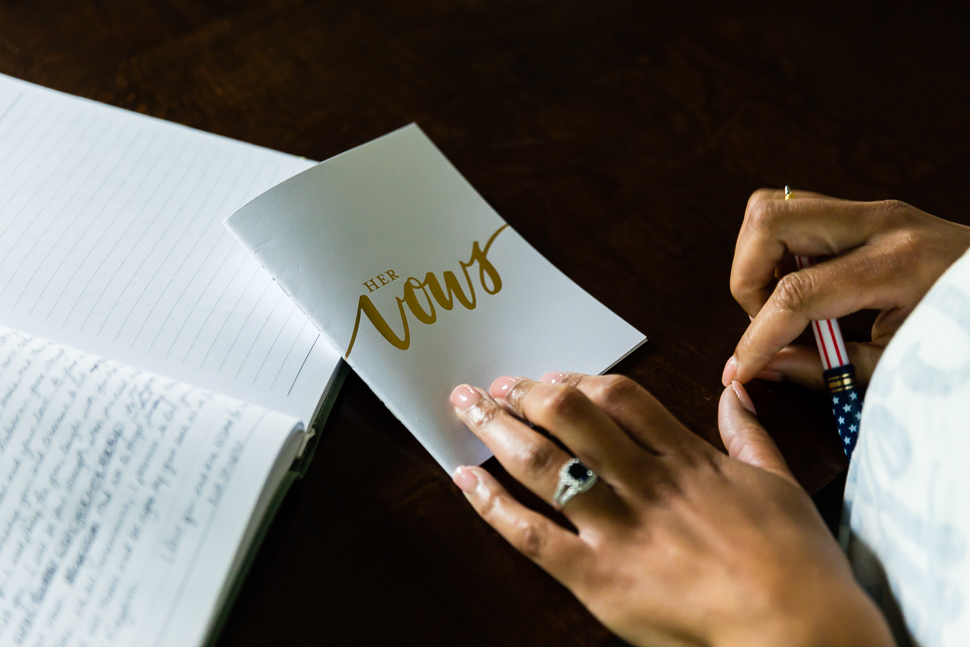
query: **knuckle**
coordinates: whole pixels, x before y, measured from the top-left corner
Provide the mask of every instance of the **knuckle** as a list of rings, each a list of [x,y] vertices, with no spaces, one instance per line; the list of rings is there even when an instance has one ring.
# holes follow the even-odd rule
[[[886,233],[902,230],[912,231],[919,228],[925,221],[926,214],[906,203],[895,199],[890,199],[873,203],[874,211],[870,217],[875,221],[876,229]]]
[[[804,272],[795,272],[786,275],[779,280],[775,290],[776,303],[782,308],[792,312],[799,312],[804,309],[810,297],[813,288],[810,277]]]
[[[657,507],[671,509],[683,502],[685,495],[685,486],[670,474],[661,474],[653,477],[649,482],[644,484],[642,494]],[[688,467],[693,467],[693,460],[688,458],[684,464]]]
[[[558,418],[567,417],[581,405],[585,396],[577,389],[571,386],[563,386],[551,392],[543,401],[541,407],[542,411],[546,414]]]
[[[478,511],[481,517],[486,520],[490,519],[498,504],[500,499],[500,496],[490,489],[488,489],[485,496],[480,505]]]
[[[530,442],[524,446],[521,452],[520,459],[526,471],[532,478],[537,479],[555,467],[559,467],[554,465],[557,450],[553,444],[537,435],[535,440]]]
[[[522,380],[513,385],[503,399],[517,412],[521,412],[522,406],[522,401],[531,387],[532,382],[528,380]]]
[[[877,202],[876,204],[883,217],[894,223],[909,221],[914,214],[914,209],[906,203],[896,199],[890,199]]]
[[[773,189],[761,188],[754,191],[749,198],[747,204],[747,208],[750,208],[758,203],[769,202],[774,193]]]
[[[898,232],[894,238],[889,255],[891,270],[894,274],[910,275],[919,269],[925,243],[917,232],[908,229]]]
[[[773,224],[778,213],[775,202],[770,200],[759,200],[750,205],[748,209],[748,224],[750,228],[756,231],[762,231],[769,230]]]
[[[465,416],[476,428],[483,429],[489,426],[498,416],[502,414],[502,410],[489,398],[482,398],[466,411]]]
[[[542,556],[544,551],[545,539],[544,535],[536,523],[530,520],[523,520],[518,523],[516,531],[517,536],[516,539],[518,549],[526,556],[534,560],[538,559]]]
[[[560,378],[557,383],[561,385],[575,387],[577,387],[588,377],[581,374],[573,373],[562,373]]]
[[[640,388],[636,382],[626,376],[618,375],[609,375],[602,378],[600,386],[594,393],[593,401],[598,404],[614,405],[631,399],[636,396]]]

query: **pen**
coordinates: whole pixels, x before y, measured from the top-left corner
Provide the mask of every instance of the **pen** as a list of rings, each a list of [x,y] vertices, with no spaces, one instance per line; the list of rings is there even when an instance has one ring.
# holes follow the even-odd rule
[[[832,408],[845,454],[850,460],[857,440],[860,423],[863,398],[855,377],[855,369],[849,360],[837,319],[811,321],[814,336],[818,347],[824,370],[823,375],[831,397]],[[795,255],[796,264],[799,269],[809,267],[815,263],[811,257]],[[790,199],[793,195],[791,189],[785,186],[785,200]]]

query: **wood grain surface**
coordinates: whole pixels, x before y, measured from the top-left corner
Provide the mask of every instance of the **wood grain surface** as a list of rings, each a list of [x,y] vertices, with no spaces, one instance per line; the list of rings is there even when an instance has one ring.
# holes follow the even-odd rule
[[[968,223],[965,186],[970,173],[970,52],[965,44],[966,18],[960,5],[866,2],[757,3],[534,0],[409,0],[400,2],[283,0],[1,0],[0,5],[0,73],[308,158],[323,159],[415,120],[499,212],[553,263],[651,339],[617,369],[643,383],[694,431],[715,443],[720,370],[749,321],[727,290],[734,243],[749,193],[758,187],[790,185],[854,199],[900,198],[942,217]],[[362,382],[352,376],[339,400],[310,471],[279,513],[221,638],[219,645],[606,645],[613,637],[563,589],[507,546],[473,515],[455,486]],[[837,514],[838,480],[846,465],[824,397],[783,385],[756,384],[750,390],[763,420],[808,491],[822,491],[829,516]],[[873,317],[863,312],[846,323],[847,338],[864,338]]]

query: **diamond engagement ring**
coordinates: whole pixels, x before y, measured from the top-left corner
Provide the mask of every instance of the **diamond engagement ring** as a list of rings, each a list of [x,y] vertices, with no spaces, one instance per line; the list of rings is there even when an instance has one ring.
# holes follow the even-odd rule
[[[593,471],[589,469],[578,459],[572,458],[563,465],[559,472],[559,480],[553,498],[554,503],[561,508],[575,495],[589,490],[595,483],[598,477]]]

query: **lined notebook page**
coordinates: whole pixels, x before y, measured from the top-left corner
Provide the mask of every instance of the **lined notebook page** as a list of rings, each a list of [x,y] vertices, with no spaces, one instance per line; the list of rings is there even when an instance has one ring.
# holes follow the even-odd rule
[[[277,183],[312,166],[312,162],[77,98],[0,75],[0,324],[310,421],[340,359],[312,324],[221,224],[235,209]]]
[[[32,646],[137,645],[191,646],[202,643],[233,560],[275,463],[289,466],[303,432],[295,419],[0,327],[0,421],[0,629],[0,644]]]

